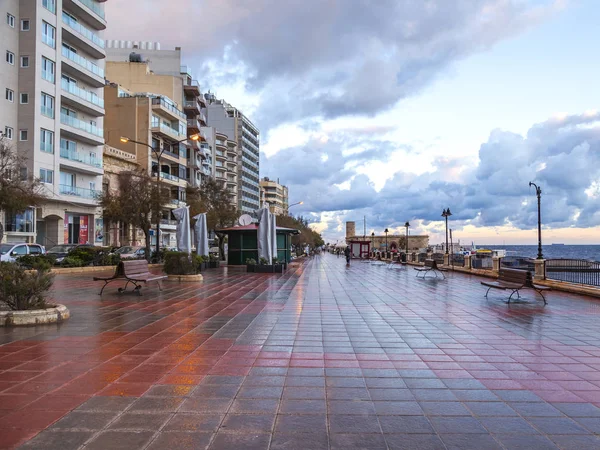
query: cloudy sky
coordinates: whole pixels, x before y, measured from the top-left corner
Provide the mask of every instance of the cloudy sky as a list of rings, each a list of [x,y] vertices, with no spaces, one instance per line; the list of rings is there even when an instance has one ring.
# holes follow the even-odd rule
[[[388,228],[401,230],[408,219],[413,226],[411,233],[429,234],[433,243],[443,240],[442,209],[450,207],[455,238],[464,242],[520,244],[536,243],[537,208],[534,190],[527,185],[530,180],[542,186],[544,235],[546,242],[600,243],[600,115],[596,110],[600,102],[600,60],[597,46],[600,41],[600,2],[594,0],[172,0],[112,0],[106,3],[109,25],[107,39],[159,41],[163,48],[181,47],[201,86],[245,111],[261,130],[261,175],[276,178],[290,187],[290,202],[304,201],[289,211],[309,217],[329,242],[343,238],[345,220],[367,221],[367,234]]]

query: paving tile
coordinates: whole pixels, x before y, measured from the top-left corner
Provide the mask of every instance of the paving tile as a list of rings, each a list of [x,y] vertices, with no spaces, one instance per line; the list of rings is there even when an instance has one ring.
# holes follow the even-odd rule
[[[432,434],[435,432],[430,422],[426,417],[420,416],[384,416],[379,418],[381,426],[384,433],[417,434]]]
[[[567,435],[588,434],[589,432],[584,428],[573,420],[568,418],[557,418],[553,417],[549,418],[539,418],[528,418],[528,421],[541,432],[550,435]]]
[[[440,437],[448,450],[479,450],[483,449],[490,450],[503,450],[502,446],[491,435],[483,434],[442,434]]]
[[[330,433],[343,433],[347,434],[360,433],[381,433],[381,428],[377,416],[371,415],[364,416],[358,415],[348,415],[334,414],[328,416]]]
[[[326,415],[278,415],[275,425],[275,433],[289,433],[293,432],[308,433],[327,433]]]
[[[438,417],[436,416],[429,419],[436,431],[440,434],[451,434],[455,433],[464,434],[473,434],[482,433],[487,434],[487,431],[477,419],[470,417]]]
[[[514,435],[501,434],[495,435],[495,439],[503,445],[506,449],[517,450],[558,450],[558,448],[551,440],[544,436],[540,435]],[[570,439],[573,436],[569,436]]]
[[[21,447],[23,449],[65,450],[74,450],[78,449],[89,439],[93,436],[94,432],[92,431],[87,431],[47,430],[42,432]],[[6,442],[3,437],[1,441]]]
[[[104,431],[91,440],[85,447],[86,450],[104,450],[108,449],[115,450],[125,450],[140,449],[145,447],[150,442],[154,435],[154,432],[144,431]]]
[[[570,417],[595,417],[600,418],[600,409],[599,407],[589,403],[553,403],[552,405],[566,415]]]
[[[256,450],[265,450],[269,449],[271,435],[263,433],[243,434],[220,432],[214,438],[211,444],[208,448],[211,450],[229,450],[233,449]]]
[[[223,421],[220,428],[220,432],[229,432],[252,433],[271,432],[275,421],[275,415],[259,414],[228,414]]]
[[[288,400],[284,399],[281,403],[279,411],[280,414],[325,414],[327,411],[326,402],[323,400]]]
[[[571,435],[569,436],[550,436],[550,439],[554,441],[562,450],[579,450],[583,449],[590,450],[600,450],[600,437],[596,436],[586,435],[581,435],[575,436]]]
[[[174,414],[163,428],[163,431],[199,432],[217,432],[220,424],[223,419],[224,415],[208,414],[178,413]]]
[[[446,447],[438,436],[434,434],[392,434],[385,436],[388,447],[391,450],[445,450]]]
[[[115,418],[117,413],[113,412],[101,412],[73,411],[51,426],[52,429],[61,430],[71,429],[84,430],[101,430],[111,421]]]
[[[110,424],[108,428],[112,430],[127,430],[154,431],[158,430],[171,418],[172,414],[168,413],[163,413],[143,414],[126,412],[118,417],[115,421]]]
[[[161,450],[184,449],[204,450],[207,449],[211,440],[213,435],[209,433],[170,432],[162,432],[154,439],[149,447],[147,447],[147,450]]]
[[[329,439],[327,434],[323,433],[274,433],[269,450],[304,450],[308,449],[315,450],[329,450]]]
[[[133,412],[150,412],[154,413],[165,412],[175,412],[180,406],[184,400],[184,399],[177,397],[144,397],[137,400],[129,407],[128,411]]]
[[[346,434],[332,433],[330,437],[330,450],[362,450],[366,449],[371,450],[387,450],[387,444],[383,435],[379,434],[364,434],[360,435],[354,434]]]
[[[480,417],[479,420],[490,433],[497,434],[538,434],[539,432],[530,425],[524,418],[518,417]]]
[[[201,413],[211,414],[220,413],[226,413],[231,405],[232,401],[226,398],[201,398],[196,397],[192,398],[189,398],[183,401],[179,407],[178,411],[182,412]]]
[[[273,399],[236,399],[232,404],[229,413],[271,413],[275,414],[277,412],[279,405],[279,400]]]
[[[524,417],[560,417],[564,415],[560,410],[556,408],[552,405],[547,403],[541,403],[533,402],[535,403],[521,402],[511,402],[507,404],[519,414]]]
[[[431,416],[471,416],[471,412],[460,402],[419,402],[419,404],[426,415]]]
[[[464,402],[465,406],[471,411],[474,416],[482,417],[489,416],[517,416],[516,412],[506,404],[501,402]]]

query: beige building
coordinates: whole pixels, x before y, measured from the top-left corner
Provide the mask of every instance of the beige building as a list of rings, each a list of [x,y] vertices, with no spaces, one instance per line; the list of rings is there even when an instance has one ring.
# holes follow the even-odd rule
[[[107,145],[105,145],[103,151],[104,172],[103,183],[103,191],[108,192],[116,193],[120,190],[118,176],[121,172],[140,170],[140,166],[137,162],[136,155]],[[133,229],[133,227],[121,223],[109,224],[104,222],[104,231],[103,242],[106,246],[139,245],[145,245],[144,235],[142,231]]]
[[[371,249],[376,250],[385,251],[387,242],[387,248],[391,251],[403,252],[406,248],[406,234],[400,234],[388,233],[387,235],[378,233],[375,235],[370,234],[362,235],[356,233],[356,222],[346,222],[346,243],[353,241],[367,241],[371,243]],[[429,245],[429,236],[425,235],[408,235],[408,246],[409,252],[427,248]]]
[[[175,222],[171,214],[171,210],[186,204],[187,174],[187,123],[185,114],[177,106],[177,102],[164,94],[170,91],[163,77],[156,77],[148,72],[146,64],[132,63],[118,63],[118,72],[113,73],[110,66],[106,76],[121,79],[121,72],[131,71],[129,80],[136,80],[142,70],[149,78],[156,79],[157,83],[153,88],[145,79],[143,86],[153,91],[136,92],[136,84],[132,83],[134,87],[130,90],[116,84],[107,85],[105,89],[105,97],[107,114],[105,122],[105,130],[108,145],[134,155],[139,166],[153,176],[160,175],[160,182],[171,191],[171,199],[162,212],[161,231],[161,247],[176,247]],[[139,143],[121,141],[123,137]],[[171,95],[177,95],[176,89],[171,88]],[[160,168],[157,157],[160,153]],[[160,151],[155,152],[149,146]]]
[[[64,243],[88,243],[101,244],[102,230],[101,213],[97,206],[97,195],[102,184],[103,168],[102,160],[104,103],[103,99],[105,43],[102,37],[106,24],[103,2],[92,0],[1,0],[0,5],[0,41],[3,48],[3,61],[0,65],[0,88],[3,92],[0,98],[0,131],[13,145],[14,149],[28,157],[28,174],[41,178],[50,200],[41,207],[19,214],[5,213],[6,241],[36,241],[48,247]]]
[[[271,180],[267,177],[265,177],[260,180],[260,188],[261,206],[266,202],[269,204],[271,212],[277,215],[287,215],[289,202],[288,197],[288,190],[287,186],[281,185],[278,180],[276,181]]]

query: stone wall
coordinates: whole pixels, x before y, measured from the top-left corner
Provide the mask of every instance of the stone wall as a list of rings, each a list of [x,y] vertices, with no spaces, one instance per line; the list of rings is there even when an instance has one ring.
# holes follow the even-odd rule
[[[347,236],[345,241],[356,240],[364,240],[372,242],[372,248],[376,250],[385,250],[386,236],[379,236],[371,237],[370,235],[365,237],[361,236]],[[425,235],[409,235],[408,243],[409,245],[409,251],[414,251],[428,247],[429,243],[429,236]],[[406,248],[406,235],[394,235],[388,234],[387,241],[390,252],[395,247],[399,252]]]

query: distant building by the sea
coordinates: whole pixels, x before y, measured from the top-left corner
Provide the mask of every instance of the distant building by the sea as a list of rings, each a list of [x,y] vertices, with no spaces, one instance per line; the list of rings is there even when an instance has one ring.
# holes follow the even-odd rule
[[[373,236],[370,234],[357,234],[356,229],[356,222],[350,221],[346,223],[346,243],[348,244],[352,241],[366,241],[370,243],[372,250],[386,251],[386,234],[377,234]],[[402,251],[406,249],[406,234],[401,234],[387,233],[387,243],[389,251]],[[408,245],[409,251],[417,251],[421,249],[426,249],[429,245],[429,235],[408,235]]]

